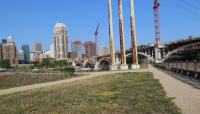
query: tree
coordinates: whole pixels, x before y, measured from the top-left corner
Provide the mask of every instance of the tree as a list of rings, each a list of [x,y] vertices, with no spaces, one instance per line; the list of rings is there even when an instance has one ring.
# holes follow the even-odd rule
[[[42,61],[42,66],[47,67],[49,67],[50,63],[50,62],[49,58],[43,58]]]
[[[61,61],[57,61],[59,62],[57,63],[60,68],[64,67],[62,66],[67,66],[67,62],[64,60],[59,60]]]
[[[0,67],[4,69],[6,68],[10,68],[11,66],[10,61],[8,60],[3,60],[1,61],[0,62]]]
[[[73,67],[65,67],[64,70],[65,75],[70,74],[70,76],[73,76],[75,71],[75,68]]]

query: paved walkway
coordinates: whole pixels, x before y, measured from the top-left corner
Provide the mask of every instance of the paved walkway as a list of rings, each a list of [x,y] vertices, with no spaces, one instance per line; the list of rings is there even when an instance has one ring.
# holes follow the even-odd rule
[[[151,66],[149,68],[150,72],[151,70],[154,74],[154,76],[155,78],[160,80],[160,82],[164,88],[167,93],[168,96],[171,97],[176,98],[173,101],[182,111],[185,114],[200,114],[200,89],[196,89],[189,85],[178,80],[163,72]]]
[[[104,72],[98,72],[90,73],[90,75],[79,77],[77,77],[69,79],[63,80],[52,82],[43,83],[31,85],[19,87],[12,88],[8,89],[0,90],[0,95],[12,94],[13,93],[21,92],[30,90],[35,89],[46,87],[52,86],[65,83],[70,83],[76,81],[88,79],[101,76],[104,75],[117,73],[130,72],[146,72],[150,70],[128,70],[126,71],[120,71]]]

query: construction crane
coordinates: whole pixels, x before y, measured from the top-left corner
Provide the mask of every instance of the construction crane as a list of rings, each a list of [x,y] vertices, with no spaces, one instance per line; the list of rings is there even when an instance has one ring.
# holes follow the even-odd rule
[[[99,31],[98,33],[100,24],[98,24],[96,30],[94,34],[95,35],[95,39],[96,49],[95,48],[96,52],[96,58],[98,58],[98,35]]]
[[[156,45],[160,45],[160,28],[159,19],[159,15],[158,10],[160,6],[160,2],[159,4],[158,0],[155,0],[154,3],[153,7],[154,13],[154,20],[155,34],[155,43]]]

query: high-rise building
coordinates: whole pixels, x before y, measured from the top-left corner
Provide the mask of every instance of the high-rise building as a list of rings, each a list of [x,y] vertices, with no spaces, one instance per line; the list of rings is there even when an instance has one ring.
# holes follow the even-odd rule
[[[90,42],[86,42],[84,43],[85,51],[85,57],[87,58],[91,58],[96,56],[96,47],[95,49],[96,45],[94,42],[88,41]]]
[[[30,61],[34,63],[37,62],[35,63],[39,62],[41,54],[43,53],[42,50],[42,44],[40,43],[36,43],[32,44],[32,52],[30,52]]]
[[[2,39],[2,44],[6,44],[7,43],[7,39]]]
[[[54,53],[54,44],[51,44],[50,47],[50,56],[51,58],[55,58]]]
[[[34,63],[36,62],[36,63],[40,61],[40,58],[43,53],[42,52],[42,51],[38,52],[30,52],[30,61]]]
[[[19,64],[24,64],[25,62],[25,55],[24,50],[18,50],[18,56]]]
[[[0,62],[3,58],[2,51],[2,44],[0,44]]]
[[[81,59],[82,57],[82,53],[83,55],[82,50],[83,50],[82,47],[81,41],[74,41],[74,43],[73,41],[71,45],[72,53],[73,53],[75,54],[74,58],[76,58]]]
[[[41,62],[44,58],[50,58],[50,51],[46,50],[45,50],[41,52],[43,53],[41,54],[40,54],[39,58]]]
[[[103,56],[108,55],[108,48],[106,46],[102,46],[100,50],[100,56]]]
[[[2,44],[2,56],[3,60],[7,60],[6,59],[10,60],[10,63],[13,64],[18,64],[17,52],[15,44],[13,40],[12,36],[8,36],[7,38],[7,42],[4,44]]]
[[[22,49],[24,52],[24,59],[25,63],[28,63],[30,60],[30,54],[29,45],[28,44],[24,44],[23,46],[22,44]]]
[[[76,59],[77,55],[75,52],[68,52],[68,58],[73,59],[71,60]]]
[[[57,23],[54,28],[53,35],[54,33],[54,55],[56,60],[60,60],[65,59],[68,57],[68,47],[67,38],[68,40],[67,35],[67,30],[65,24],[61,23]]]
[[[33,43],[32,46],[32,51],[34,52],[38,52],[42,51],[42,44],[40,43]]]

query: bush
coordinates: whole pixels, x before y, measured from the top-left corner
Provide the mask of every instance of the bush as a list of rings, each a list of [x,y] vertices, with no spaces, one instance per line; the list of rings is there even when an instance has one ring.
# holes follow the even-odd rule
[[[65,75],[70,74],[70,76],[73,76],[75,71],[75,68],[73,67],[65,67],[64,70]]]
[[[1,61],[0,62],[0,67],[4,69],[6,68],[10,68],[11,66],[10,61],[8,60],[3,60]]]

